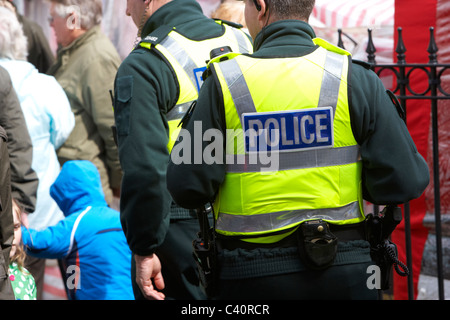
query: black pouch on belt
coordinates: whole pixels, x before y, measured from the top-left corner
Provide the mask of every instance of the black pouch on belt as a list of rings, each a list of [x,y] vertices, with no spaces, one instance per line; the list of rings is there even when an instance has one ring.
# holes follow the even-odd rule
[[[330,266],[333,262],[335,258],[337,250],[337,237],[331,232],[327,223],[321,220],[313,220],[309,221],[305,221],[299,226],[298,237],[300,256],[304,264],[308,267],[315,270],[321,270]]]

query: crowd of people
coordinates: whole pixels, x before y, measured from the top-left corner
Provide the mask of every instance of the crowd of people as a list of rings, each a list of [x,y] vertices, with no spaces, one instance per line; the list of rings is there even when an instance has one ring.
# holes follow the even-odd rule
[[[84,14],[75,17],[74,4],[63,4],[56,1],[51,2],[50,22],[55,31],[60,49],[55,60],[40,27],[17,13],[13,2],[4,0],[0,4],[1,39],[0,44],[0,67],[7,71],[16,95],[18,109],[9,117],[19,118],[18,113],[23,117],[20,126],[16,123],[14,130],[8,130],[15,123],[8,118],[3,122],[9,138],[16,131],[20,131],[20,136],[9,139],[11,168],[19,167],[11,175],[12,197],[24,209],[25,227],[40,232],[54,231],[53,227],[67,224],[63,209],[50,194],[50,189],[59,176],[61,168],[66,162],[87,160],[95,166],[101,176],[102,193],[98,197],[104,197],[108,204],[116,209],[120,190],[121,172],[114,138],[111,129],[114,119],[109,90],[113,88],[114,76],[121,61],[110,41],[100,30],[102,14],[101,2],[86,1],[82,3]],[[30,249],[22,266],[35,279],[37,291],[34,296],[42,300],[46,258],[54,258],[54,254],[33,256]],[[15,141],[26,144],[26,148],[13,145]],[[68,251],[59,258],[71,259]],[[9,104],[2,107],[2,113],[13,106]],[[76,256],[79,249],[76,245],[72,257]],[[72,17],[72,25],[65,22]],[[61,235],[70,239],[70,233]]]
[[[378,77],[362,63],[351,61],[351,54],[316,37],[308,22],[315,0],[223,0],[209,19],[195,0],[128,0],[126,14],[137,25],[136,46],[122,62],[112,42],[101,32],[102,0],[50,0],[49,20],[59,47],[54,58],[40,27],[18,13],[12,0],[0,0],[0,152],[8,167],[0,169],[0,241],[0,299],[43,299],[45,259],[58,259],[68,299],[96,300],[279,299],[327,298],[377,299],[377,292],[367,289],[367,267],[373,263],[364,233],[363,199],[382,205],[402,204],[421,195],[430,178],[425,160],[417,153],[406,127]],[[175,163],[171,153],[178,152],[188,135],[194,137],[200,121],[202,138],[213,129],[227,137],[227,130],[253,129],[248,123],[263,123],[258,113],[271,115],[284,123],[286,147],[291,157],[281,157],[277,173],[261,174],[262,163],[226,163],[246,153],[241,141],[231,148],[226,140],[212,152],[224,158],[212,164],[205,160]],[[199,213],[210,203],[216,212],[202,220],[214,227],[208,263],[193,258],[193,240],[211,233],[200,232]],[[182,150],[192,155],[212,150],[208,140]],[[306,116],[297,129],[285,123]],[[325,127],[331,128],[326,144]],[[314,130],[304,123],[315,121]],[[314,242],[304,244],[312,233]],[[213,277],[205,281],[204,272]]]

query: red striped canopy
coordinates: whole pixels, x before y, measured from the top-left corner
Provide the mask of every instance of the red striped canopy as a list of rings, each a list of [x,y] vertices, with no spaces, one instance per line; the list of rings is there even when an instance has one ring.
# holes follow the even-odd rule
[[[321,22],[327,27],[347,28],[365,26],[394,26],[395,1],[393,0],[316,0],[316,4],[313,13],[313,18]]]

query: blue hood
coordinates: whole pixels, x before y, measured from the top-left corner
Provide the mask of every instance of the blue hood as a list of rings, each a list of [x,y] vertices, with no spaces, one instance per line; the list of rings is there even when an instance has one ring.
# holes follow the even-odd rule
[[[50,194],[63,212],[66,217],[75,212],[83,210],[88,206],[107,206],[102,188],[99,172],[92,162],[83,160],[75,160],[64,163],[60,173],[50,189]]]

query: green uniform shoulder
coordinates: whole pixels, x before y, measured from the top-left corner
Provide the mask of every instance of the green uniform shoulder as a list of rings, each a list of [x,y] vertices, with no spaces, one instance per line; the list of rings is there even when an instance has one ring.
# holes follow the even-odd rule
[[[174,28],[169,26],[164,25],[159,27],[155,30],[143,38],[139,44],[139,46],[149,47],[150,46],[144,44],[156,45],[162,42],[167,36]]]
[[[370,70],[372,68],[372,64],[369,63],[364,61],[353,59],[352,60],[353,63],[361,66],[365,68],[366,69]]]
[[[243,25],[238,23],[225,20],[219,19],[213,19],[217,22],[225,24],[230,26],[236,28],[240,29],[243,28]]]

